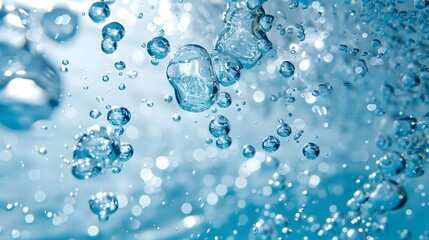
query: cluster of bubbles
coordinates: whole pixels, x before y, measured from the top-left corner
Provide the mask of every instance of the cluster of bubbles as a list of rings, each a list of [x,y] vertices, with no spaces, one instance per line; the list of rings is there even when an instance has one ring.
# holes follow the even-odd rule
[[[110,108],[107,114],[107,121],[117,128],[106,127],[97,125],[88,128],[86,132],[82,134],[79,138],[73,154],[72,175],[78,179],[87,179],[96,177],[105,169],[111,169],[113,173],[120,173],[124,163],[131,159],[134,153],[134,149],[131,144],[120,141],[120,137],[124,131],[123,126],[129,122],[131,118],[131,113],[127,108],[114,106]]]
[[[106,169],[110,169],[114,173],[119,173],[123,167],[123,164],[131,159],[134,153],[134,149],[131,144],[120,141],[120,137],[124,131],[123,126],[127,124],[131,119],[131,113],[127,108],[114,106],[110,108],[107,114],[107,121],[117,128],[114,128],[95,125],[87,129],[79,138],[73,154],[72,175],[76,178],[82,180],[96,177]],[[107,221],[110,215],[114,213],[118,207],[118,201],[115,195],[111,193],[100,192],[90,198],[89,202],[90,208],[98,217],[100,221]],[[98,118],[102,114],[97,110],[92,110],[89,115],[94,118]]]
[[[116,22],[110,22],[103,27],[102,32],[101,50],[106,54],[111,54],[116,51],[118,46],[118,42],[122,40],[125,34],[125,28],[120,23]],[[88,15],[91,20],[95,23],[104,23],[108,19],[111,14],[111,11],[109,5],[113,4],[116,1],[101,1],[97,2],[94,2],[90,7],[88,11]]]
[[[258,0],[251,4],[247,1],[243,0],[236,1],[228,0],[226,9],[223,16],[225,27],[218,36],[215,44],[215,48],[210,55],[206,49],[198,45],[192,44],[188,44],[178,49],[170,61],[167,68],[166,74],[170,83],[174,88],[177,101],[180,107],[186,111],[195,112],[201,112],[210,108],[218,99],[221,85],[226,87],[235,84],[240,78],[242,68],[249,69],[253,68],[257,63],[266,53],[272,49],[272,44],[266,36],[266,32],[270,30],[273,17],[265,14],[262,3],[266,1]],[[226,106],[223,99],[221,105]],[[223,94],[222,98],[228,97]]]

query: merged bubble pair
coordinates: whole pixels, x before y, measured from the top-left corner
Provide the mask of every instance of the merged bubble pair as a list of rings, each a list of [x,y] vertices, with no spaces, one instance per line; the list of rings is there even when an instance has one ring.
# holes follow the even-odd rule
[[[216,139],[216,146],[220,149],[224,149],[228,148],[232,144],[232,140],[230,136],[228,135],[231,129],[231,126],[229,121],[225,116],[221,115],[217,115],[217,116],[212,117],[209,123],[209,131]]]

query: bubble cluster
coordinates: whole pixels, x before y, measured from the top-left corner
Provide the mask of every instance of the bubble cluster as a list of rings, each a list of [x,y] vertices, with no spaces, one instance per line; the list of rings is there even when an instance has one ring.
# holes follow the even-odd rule
[[[99,175],[103,169],[111,169],[115,172],[119,172],[122,167],[122,163],[130,160],[134,153],[134,149],[130,144],[121,142],[119,137],[124,129],[119,129],[119,133],[117,129],[114,129],[97,125],[94,125],[79,137],[77,145],[74,147],[72,167],[72,175],[78,179],[86,179],[93,178]]]

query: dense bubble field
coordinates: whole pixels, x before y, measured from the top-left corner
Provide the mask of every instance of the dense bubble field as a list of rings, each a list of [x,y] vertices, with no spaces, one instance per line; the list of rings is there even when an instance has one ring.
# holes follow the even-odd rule
[[[248,240],[275,239],[429,239],[429,202],[427,169],[429,162],[429,3],[425,0],[347,0],[325,1],[299,0],[49,0],[40,1],[0,0],[0,239],[141,239],[145,240],[184,239]]]

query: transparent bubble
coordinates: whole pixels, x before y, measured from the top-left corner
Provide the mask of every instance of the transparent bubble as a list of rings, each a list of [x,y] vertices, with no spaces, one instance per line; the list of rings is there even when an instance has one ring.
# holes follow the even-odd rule
[[[217,103],[218,106],[222,108],[228,108],[232,103],[232,99],[229,93],[225,92],[221,92],[219,95]]]
[[[125,62],[121,61],[116,61],[114,65],[117,70],[121,71],[125,69],[126,67],[126,66]]]
[[[157,59],[163,59],[169,54],[170,50],[170,46],[169,42],[166,38],[159,36],[158,36],[154,38],[147,43],[147,51],[150,56]]]
[[[123,126],[127,124],[130,120],[131,118],[131,114],[129,110],[127,108],[123,107],[119,107],[115,106],[116,107],[113,107],[109,110],[107,115],[107,119],[109,122],[111,124],[115,126]]]
[[[264,31],[256,31],[261,27],[255,26],[265,14],[263,8],[255,6],[257,8],[253,10],[239,4],[229,4],[224,14],[224,19],[226,23],[224,28],[218,36],[215,45],[215,49],[222,54],[231,56],[238,60],[244,68],[248,69],[253,68],[269,49],[265,49],[261,50],[258,46],[260,42],[264,42],[263,46],[272,46]]]
[[[102,30],[102,35],[103,39],[107,37],[111,37],[114,41],[119,42],[124,37],[125,33],[125,29],[120,23],[116,22],[112,22],[105,25]]]
[[[316,159],[319,155],[320,154],[320,150],[319,146],[311,142],[310,142],[306,144],[305,144],[302,150],[304,157],[308,159],[308,160],[312,160]]]
[[[247,158],[251,158],[254,157],[255,153],[256,153],[256,149],[251,145],[244,145],[242,151],[242,155]]]
[[[167,68],[167,77],[171,85],[173,86],[179,106],[183,109],[190,112],[201,112],[210,108],[216,101],[218,94],[219,88],[211,63],[210,57],[205,49],[197,45],[186,45],[177,50],[170,62]]]
[[[279,72],[284,78],[288,78],[294,75],[295,71],[295,67],[292,63],[288,61],[285,61],[280,65]]]
[[[68,9],[67,8],[55,7],[51,11],[44,14],[42,19],[41,24],[45,31],[48,36],[52,39],[59,42],[63,42],[68,41],[73,38],[76,34],[78,29],[79,24],[79,20],[77,15]]]
[[[102,81],[104,82],[108,82],[110,78],[108,77],[110,76],[104,75],[102,77]]]
[[[404,170],[405,166],[405,161],[401,155],[397,152],[389,152],[384,155],[376,162],[381,172],[389,176],[393,176],[398,174]]]
[[[278,127],[277,128],[277,134],[282,137],[287,137],[291,135],[292,131],[292,130],[289,124],[285,123],[280,123]]]
[[[119,154],[120,150],[120,145],[119,141],[114,133],[110,127],[106,127],[95,125],[87,129],[85,133],[81,135],[76,146],[74,150],[73,157],[74,161],[78,161],[81,159],[87,159],[85,158],[95,159],[102,164],[102,167],[111,167],[112,162],[116,160]]]
[[[369,198],[368,202],[370,203],[370,208],[374,211],[380,212],[384,212],[397,209],[403,206],[407,201],[407,196],[404,190],[395,182],[391,180],[385,180],[378,184],[373,192],[371,192]]]
[[[280,140],[276,137],[270,135],[263,139],[262,144],[262,149],[267,152],[270,153],[277,151],[280,146]]]
[[[114,53],[117,49],[117,42],[112,39],[114,38],[109,37],[105,37],[101,42],[101,47],[102,51],[106,54],[110,54]]]
[[[91,19],[92,21],[96,23],[100,23],[105,22],[110,15],[111,13],[109,6],[106,3],[102,2],[94,2],[91,6],[88,11],[88,15]]]
[[[217,116],[212,117],[209,123],[209,131],[215,138],[220,137],[226,135],[228,135],[231,129],[231,126],[229,121],[225,116],[221,115],[217,115]]]
[[[223,135],[216,138],[216,146],[220,149],[225,149],[230,147],[232,143],[232,140],[230,136],[228,135]]]
[[[95,119],[99,118],[102,114],[99,110],[95,109],[92,109],[89,114],[91,118]]]
[[[127,161],[131,159],[134,153],[134,149],[132,145],[128,143],[121,143],[120,148],[120,152],[118,158],[118,160],[123,162]]]
[[[107,220],[109,216],[117,211],[119,205],[117,197],[112,193],[100,192],[96,193],[98,194],[92,196],[89,200],[89,205],[92,212],[98,215],[100,220],[103,221],[103,220]]]

